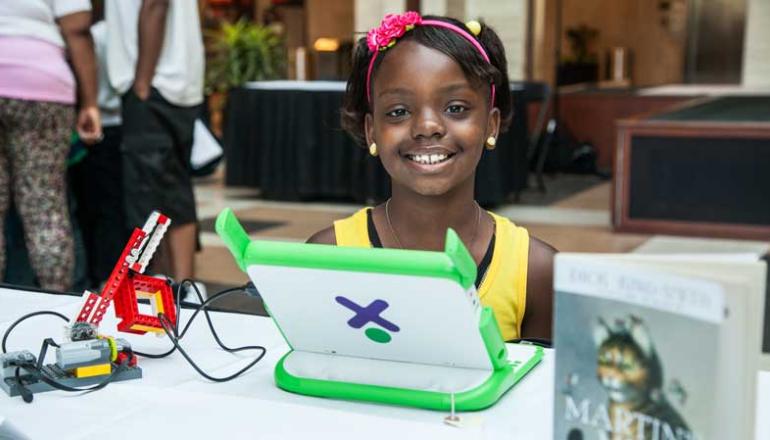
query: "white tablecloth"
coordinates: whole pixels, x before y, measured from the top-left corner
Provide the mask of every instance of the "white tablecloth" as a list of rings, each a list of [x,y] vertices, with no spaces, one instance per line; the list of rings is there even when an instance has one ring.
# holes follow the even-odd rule
[[[284,392],[273,384],[273,366],[288,348],[270,319],[250,315],[212,313],[214,324],[227,345],[264,345],[268,350],[266,357],[245,375],[226,383],[212,383],[199,376],[178,353],[164,359],[140,359],[144,377],[139,380],[111,384],[105,389],[90,393],[49,392],[35,395],[33,404],[26,404],[20,399],[0,395],[0,439],[6,432],[21,432],[33,439],[212,438],[308,438],[403,439],[464,438],[547,439],[552,437],[553,352],[548,350],[541,364],[491,408],[484,411],[461,414],[465,427],[455,428],[443,424],[445,413],[407,408],[307,397]],[[220,350],[210,335],[204,319],[198,319],[181,343],[203,369],[213,375],[224,376],[248,363],[254,353],[230,354]],[[0,335],[17,317],[35,310],[55,310],[73,317],[81,304],[78,298],[0,289]],[[43,338],[52,337],[60,341],[64,322],[54,317],[40,316],[19,326],[8,341],[8,350],[28,349],[36,354]],[[108,311],[100,331],[128,339],[137,351],[158,352],[170,346],[167,340],[150,335],[141,336],[116,333],[113,313]],[[757,439],[770,439],[770,374],[760,373]],[[182,323],[193,313],[183,309]]]
[[[283,80],[277,80],[273,81],[261,81],[247,82],[243,87],[250,89],[277,90],[318,91],[334,91],[343,92],[346,88],[346,82],[342,81],[305,81]]]

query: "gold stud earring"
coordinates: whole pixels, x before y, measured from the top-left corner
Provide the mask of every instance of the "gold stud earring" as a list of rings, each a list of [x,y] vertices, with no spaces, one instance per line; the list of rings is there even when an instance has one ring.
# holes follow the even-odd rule
[[[496,141],[495,137],[491,136],[486,140],[486,149],[489,150],[494,150],[496,146]]]
[[[369,154],[374,157],[378,156],[377,146],[374,142],[370,144],[369,149]]]

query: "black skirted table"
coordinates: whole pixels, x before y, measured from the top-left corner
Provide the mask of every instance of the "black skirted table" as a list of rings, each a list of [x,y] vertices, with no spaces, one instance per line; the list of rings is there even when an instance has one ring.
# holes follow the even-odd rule
[[[229,93],[225,116],[224,139],[226,164],[226,185],[259,187],[264,198],[278,200],[344,200],[365,203],[381,202],[389,197],[390,189],[389,177],[378,159],[369,156],[367,150],[359,147],[340,127],[340,110],[345,86],[344,82],[267,81],[250,83]],[[527,157],[528,142],[525,99],[516,99],[517,93],[525,88],[515,83],[512,87],[516,117],[510,130],[500,136],[495,150],[484,152],[477,171],[476,184],[477,199],[485,206],[493,206],[505,201],[508,196],[525,188],[528,170]]]

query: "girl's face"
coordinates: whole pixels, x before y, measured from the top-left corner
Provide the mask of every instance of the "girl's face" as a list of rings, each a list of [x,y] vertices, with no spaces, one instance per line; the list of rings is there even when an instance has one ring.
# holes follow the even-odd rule
[[[407,188],[420,195],[433,196],[445,194],[463,184],[473,184],[475,170],[489,136],[497,137],[499,126],[499,109],[489,109],[490,86],[470,83],[457,63],[441,52],[408,40],[389,49],[373,80],[372,94],[373,112],[365,117],[365,128],[368,144],[376,142],[381,161],[395,184]]]

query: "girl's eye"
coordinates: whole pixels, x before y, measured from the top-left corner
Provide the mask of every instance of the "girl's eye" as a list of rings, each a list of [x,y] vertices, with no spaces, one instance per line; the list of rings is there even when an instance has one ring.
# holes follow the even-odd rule
[[[448,106],[446,110],[449,113],[455,113],[455,114],[464,112],[468,110],[467,106],[457,104],[453,104],[453,105]]]
[[[391,117],[396,117],[394,118],[406,116],[408,115],[408,111],[404,108],[398,108],[393,110],[386,113],[386,116]]]

